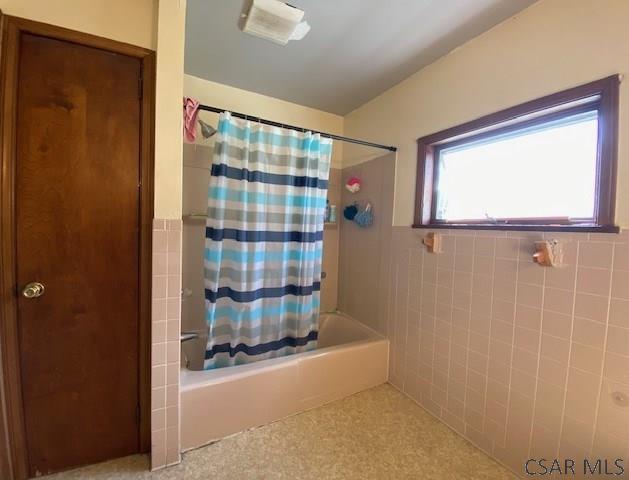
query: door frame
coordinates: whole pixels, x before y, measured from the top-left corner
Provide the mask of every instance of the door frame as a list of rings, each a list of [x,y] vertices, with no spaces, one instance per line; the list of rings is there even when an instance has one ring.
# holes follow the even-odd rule
[[[141,453],[150,451],[150,412],[151,288],[154,156],[155,52],[144,48],[31,20],[5,15],[0,11],[0,264],[0,408],[0,477],[12,480],[28,479],[28,464],[22,396],[18,340],[15,220],[15,197],[17,93],[20,36],[26,33],[74,43],[140,59],[142,64],[141,91],[140,166],[141,183],[140,187],[139,294],[139,391],[140,399],[139,445]]]

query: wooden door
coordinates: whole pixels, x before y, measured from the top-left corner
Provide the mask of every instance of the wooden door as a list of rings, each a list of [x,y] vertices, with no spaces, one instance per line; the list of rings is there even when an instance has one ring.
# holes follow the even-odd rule
[[[29,474],[34,476],[138,452],[140,448],[139,412],[140,404],[139,380],[140,242],[140,190],[141,104],[139,92],[142,64],[138,58],[43,36],[22,34],[19,41],[15,174],[15,249],[18,341],[26,450]],[[35,281],[45,288],[41,296],[26,298],[24,288]]]

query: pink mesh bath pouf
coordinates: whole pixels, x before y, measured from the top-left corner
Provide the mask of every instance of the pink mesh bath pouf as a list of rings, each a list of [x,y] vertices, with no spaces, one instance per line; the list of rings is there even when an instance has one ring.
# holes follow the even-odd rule
[[[359,191],[361,186],[361,182],[359,178],[353,176],[348,179],[346,183],[345,188],[352,193],[355,193]]]

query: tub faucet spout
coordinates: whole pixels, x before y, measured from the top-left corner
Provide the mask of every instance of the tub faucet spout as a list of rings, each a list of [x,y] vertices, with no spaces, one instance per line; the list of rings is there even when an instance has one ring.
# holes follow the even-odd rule
[[[195,332],[181,332],[180,337],[180,342],[182,343],[199,338],[199,334]]]

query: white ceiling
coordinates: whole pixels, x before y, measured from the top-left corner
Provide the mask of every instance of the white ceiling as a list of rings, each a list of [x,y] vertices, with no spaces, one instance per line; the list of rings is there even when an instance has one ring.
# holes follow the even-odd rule
[[[198,77],[342,115],[346,114],[460,45],[532,4],[536,0],[291,0],[287,2],[305,10],[305,18],[313,29],[302,41],[293,41],[284,47],[242,33],[237,26],[243,5],[242,0],[187,0],[185,72]]]

